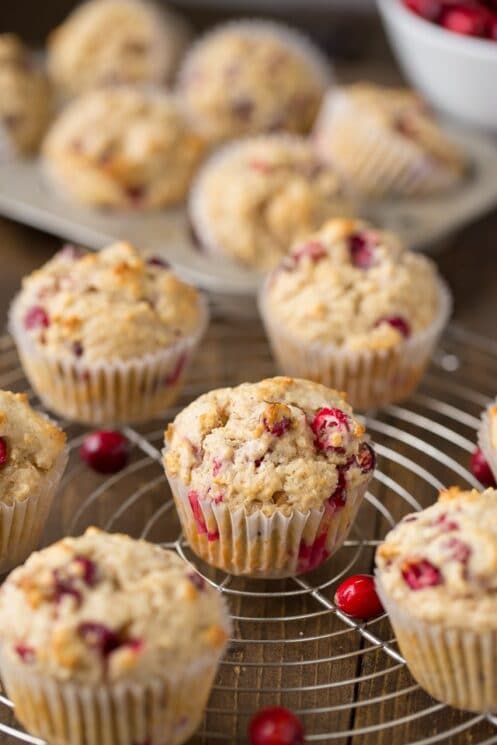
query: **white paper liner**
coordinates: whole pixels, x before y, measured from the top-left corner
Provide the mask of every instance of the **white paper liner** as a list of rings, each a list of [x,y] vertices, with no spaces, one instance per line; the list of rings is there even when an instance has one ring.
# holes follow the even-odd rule
[[[163,677],[141,683],[119,682],[96,686],[61,681],[31,670],[29,664],[14,660],[4,649],[0,649],[0,670],[3,683],[9,697],[14,704],[16,717],[30,733],[45,740],[52,745],[134,745],[162,743],[169,745],[179,745],[189,739],[200,723],[210,692],[218,663],[218,655],[212,655],[181,671],[175,673],[168,669],[163,670]]]
[[[467,618],[468,628],[447,628],[441,624],[431,623],[414,618],[386,593],[381,583],[381,578],[377,573],[376,582],[377,592],[388,615],[396,636],[402,654],[413,677],[434,698],[457,708],[477,712],[497,712],[497,621],[495,630],[476,632],[471,626],[471,618]]]
[[[366,479],[361,486],[347,490],[345,507],[338,509],[312,509],[305,513],[295,510],[289,517],[278,511],[267,517],[260,511],[247,515],[243,506],[231,510],[227,504],[198,499],[198,504],[202,512],[205,529],[196,520],[189,501],[190,488],[168,474],[166,468],[166,474],[175,502],[185,536],[192,550],[204,561],[231,574],[262,578],[279,578],[297,575],[317,568],[340,548],[348,534],[368,486],[370,479]]]
[[[348,402],[356,409],[366,409],[402,400],[410,395],[421,379],[440,336],[449,319],[452,308],[451,294],[445,282],[439,279],[440,297],[440,307],[437,315],[428,327],[389,349],[371,350],[349,350],[318,342],[305,343],[283,328],[277,320],[272,318],[270,304],[265,302],[273,275],[268,275],[259,293],[259,308],[274,355],[283,373],[290,376],[308,379],[347,393]]]
[[[23,562],[37,548],[47,520],[56,490],[68,460],[68,452],[64,449],[52,467],[46,474],[42,475],[37,486],[24,501],[8,505],[0,502],[0,574],[4,574]]]
[[[480,426],[478,432],[478,443],[482,451],[496,481],[497,481],[497,448],[493,443],[491,421],[492,423],[491,409],[497,407],[497,400],[496,398],[488,408],[482,414]]]
[[[200,318],[196,331],[189,336],[179,340],[169,347],[152,354],[126,361],[110,361],[99,363],[88,363],[80,360],[57,356],[35,343],[24,329],[14,300],[9,316],[9,329],[15,341],[25,374],[44,405],[64,418],[92,425],[111,424],[146,421],[160,416],[174,402],[183,386],[186,370],[207,327],[209,318],[207,302],[203,296],[199,294]]]
[[[327,93],[313,130],[312,137],[318,156],[324,161],[333,163],[351,188],[362,194],[374,197],[423,195],[445,190],[454,185],[461,179],[458,170],[432,158],[428,151],[424,152],[420,146],[376,124],[374,120],[364,116],[362,111],[356,109],[353,99],[343,89]]]

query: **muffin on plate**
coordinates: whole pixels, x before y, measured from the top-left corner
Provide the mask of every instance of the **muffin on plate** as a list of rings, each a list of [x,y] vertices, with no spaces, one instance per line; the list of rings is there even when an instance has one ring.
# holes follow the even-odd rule
[[[429,361],[431,353],[450,315],[451,301],[449,292],[433,264],[428,258],[405,249],[397,237],[360,220],[336,219],[329,221],[318,231],[295,245],[292,251],[266,279],[260,293],[260,310],[276,359],[284,373],[314,380],[347,392],[351,405],[363,409],[397,401],[409,395],[419,382]]]
[[[142,257],[129,243],[119,242],[96,253],[81,253],[72,247],[65,248],[41,268],[24,279],[22,288],[11,306],[9,322],[26,375],[46,406],[67,418],[91,424],[107,424],[151,419],[162,414],[178,395],[190,360],[206,328],[208,317],[206,302],[195,289],[179,280],[163,260],[156,256]]]
[[[308,381],[278,377],[231,388],[215,390],[201,396],[182,411],[167,429],[164,465],[186,538],[194,552],[205,561],[230,573],[266,578],[290,576],[315,569],[340,548],[351,527],[373,473],[375,462],[374,452],[366,440],[364,427],[338,392]]]
[[[330,81],[330,66],[324,55],[305,37],[298,32],[281,24],[259,20],[246,20],[226,23],[213,30],[192,46],[185,58],[179,71],[178,90],[188,109],[210,142],[236,138],[241,136],[283,130],[298,133],[307,133],[312,126],[325,90]]]
[[[222,596],[176,554],[143,541],[90,529],[81,537],[64,539],[35,554],[11,574],[0,590],[0,670],[3,683],[14,705],[17,718],[31,734],[58,745],[158,743],[177,745],[186,741],[198,727],[231,628]]]
[[[151,210],[176,204],[185,199],[191,179],[203,153],[204,144],[188,122],[181,105],[175,97],[158,90],[134,88],[124,86],[91,91],[69,104],[49,130],[43,146],[44,161],[48,175],[59,193],[79,203],[98,208],[110,208],[124,210]]]
[[[30,52],[15,34],[0,34],[0,156],[18,153],[28,153],[36,149],[47,126],[51,115],[51,93],[47,78],[34,60]]]
[[[273,268],[286,253],[296,239],[316,229],[329,217],[345,214],[350,207],[339,178],[332,167],[319,165],[311,147],[305,139],[294,135],[275,134],[250,138],[226,145],[215,153],[201,169],[194,182],[189,201],[190,220],[198,242],[210,255],[232,259],[246,267],[262,272]]]
[[[365,197],[422,196],[443,191],[458,184],[462,180],[466,167],[465,157],[441,129],[422,99],[409,89],[387,88],[365,83],[361,83],[330,91],[325,99],[313,132],[313,138],[318,156],[325,162],[331,162],[342,175],[352,190]]]
[[[495,480],[497,481],[497,400],[494,400],[486,409],[482,415],[480,427],[478,433],[478,443],[481,449]]]
[[[99,86],[126,83],[162,84],[170,79],[188,36],[184,22],[169,11],[144,0],[89,0],[73,10],[63,23],[50,34],[48,41],[48,62],[50,75],[63,97],[73,96]]]
[[[458,708],[479,712],[497,711],[497,669],[494,663],[497,651],[497,489],[464,491],[454,487],[441,493],[437,503],[419,513],[407,516],[391,531],[377,551],[377,590],[388,613],[403,655],[411,672],[420,685],[437,699]]]
[[[67,462],[66,435],[42,414],[32,409],[26,395],[0,390],[0,574],[4,573],[23,561],[38,546],[52,503],[54,495]]]

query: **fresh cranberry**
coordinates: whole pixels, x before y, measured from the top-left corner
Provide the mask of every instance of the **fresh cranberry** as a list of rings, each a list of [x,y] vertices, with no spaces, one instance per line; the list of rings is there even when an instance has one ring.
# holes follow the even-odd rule
[[[497,14],[494,13],[490,21],[488,31],[488,35],[490,39],[497,41]]]
[[[186,365],[188,357],[186,353],[182,353],[178,358],[174,367],[170,373],[166,377],[164,381],[165,385],[168,386],[173,385],[177,383]]]
[[[0,468],[6,465],[6,464],[8,460],[8,447],[5,438],[1,437],[0,438]]]
[[[310,241],[299,248],[291,255],[296,265],[304,258],[309,258],[311,262],[315,263],[327,256],[327,252],[323,245],[317,241]]]
[[[312,544],[306,544],[303,539],[299,545],[298,558],[298,571],[301,573],[311,571],[322,565],[329,556],[329,552],[326,547],[326,543],[328,535],[328,529],[317,537]]]
[[[198,532],[201,535],[207,535],[208,541],[214,541],[219,539],[219,531],[208,531],[200,504],[198,492],[190,491],[188,497]]]
[[[467,564],[472,553],[472,549],[468,544],[457,538],[453,537],[443,546],[450,552],[450,558],[463,564]]]
[[[287,709],[283,707],[269,707],[258,712],[252,719],[249,724],[248,733],[251,745],[304,745],[304,728],[297,716]]]
[[[125,467],[128,461],[130,448],[128,440],[120,432],[108,430],[102,430],[91,433],[85,437],[80,449],[80,456],[91,468],[100,473],[105,474],[109,474],[116,473]]]
[[[408,338],[411,334],[411,330],[410,325],[406,319],[401,316],[390,316],[381,318],[375,323],[375,328],[383,323],[388,323],[392,327],[398,331],[404,338]]]
[[[368,269],[372,267],[375,262],[375,256],[374,249],[375,241],[372,235],[362,232],[357,232],[348,237],[348,242],[351,260],[354,266],[361,269]]]
[[[344,448],[334,444],[335,440],[335,435],[339,433],[348,433],[350,430],[349,418],[347,414],[338,408],[330,408],[324,407],[318,411],[311,423],[311,428],[315,436],[314,441],[316,448],[324,451],[331,450],[337,452],[343,452]]]
[[[98,650],[103,657],[107,657],[114,651],[122,645],[119,636],[112,630],[102,624],[94,622],[84,622],[79,625],[78,630],[79,634],[87,645]]]
[[[366,621],[376,617],[383,613],[383,607],[376,591],[374,577],[366,574],[357,574],[348,578],[340,584],[335,593],[334,601],[339,610],[352,618],[359,619]]]
[[[405,5],[412,11],[427,20],[436,22],[440,17],[442,10],[442,3],[438,0],[404,0]]]
[[[473,474],[484,487],[497,487],[496,481],[488,463],[481,449],[477,448],[470,457],[470,469]]]
[[[40,306],[32,306],[27,312],[24,317],[24,325],[27,330],[32,330],[49,327],[50,322],[49,317],[46,311]]]
[[[402,575],[405,581],[412,590],[419,590],[439,585],[443,582],[442,576],[438,568],[427,560],[422,559],[418,561],[406,561],[402,571]]]
[[[490,12],[482,6],[478,5],[468,5],[458,4],[446,9],[443,13],[441,19],[441,25],[452,32],[467,36],[482,37],[488,33],[491,20]]]
[[[22,643],[15,646],[15,651],[22,661],[28,664],[34,662],[36,657],[35,650],[31,647]]]
[[[201,575],[196,572],[190,572],[187,576],[191,583],[195,586],[198,591],[203,591],[205,588],[205,580]]]
[[[147,265],[152,266],[159,267],[165,269],[169,269],[170,265],[166,260],[158,256],[154,255],[149,257],[148,257],[146,261]]]
[[[356,459],[358,465],[362,473],[369,473],[375,469],[376,463],[376,458],[375,453],[372,447],[366,442],[362,442],[359,449]]]
[[[290,429],[292,424],[292,420],[288,417],[283,417],[277,421],[270,423],[264,416],[263,421],[264,428],[267,432],[276,437],[280,437],[284,434]]]

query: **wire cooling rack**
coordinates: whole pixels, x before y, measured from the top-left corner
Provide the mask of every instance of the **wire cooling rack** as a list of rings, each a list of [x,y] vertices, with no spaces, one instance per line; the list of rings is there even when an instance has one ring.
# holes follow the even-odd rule
[[[226,596],[234,619],[234,636],[215,683],[207,713],[193,744],[243,743],[250,714],[262,706],[283,703],[303,717],[310,742],[370,745],[497,743],[497,717],[458,712],[429,698],[410,677],[385,617],[360,625],[340,613],[333,605],[334,587],[347,574],[372,571],[374,551],[386,531],[408,512],[428,505],[443,485],[480,486],[467,469],[481,410],[496,393],[497,344],[453,326],[449,329],[420,390],[407,402],[369,413],[366,424],[376,444],[378,469],[346,546],[321,569],[302,577],[284,580],[252,581],[225,575],[199,562],[183,541],[171,496],[162,471],[160,454],[165,421],[123,430],[134,446],[130,463],[123,471],[107,479],[89,471],[80,461],[77,452],[85,430],[67,423],[72,456],[52,513],[45,541],[49,542],[65,534],[78,534],[92,523],[111,531],[121,531],[165,545],[196,565],[197,569]],[[213,323],[177,407],[170,411],[168,419],[193,398],[212,387],[235,384],[275,374],[263,332],[257,324]],[[10,338],[0,338],[0,388],[27,391],[33,403],[38,404],[27,385]],[[41,741],[21,731],[15,721],[9,700],[0,696],[0,743],[22,742],[42,745]]]

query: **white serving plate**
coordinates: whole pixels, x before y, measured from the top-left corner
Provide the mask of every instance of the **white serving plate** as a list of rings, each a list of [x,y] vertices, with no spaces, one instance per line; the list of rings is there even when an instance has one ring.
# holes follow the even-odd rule
[[[97,250],[115,239],[128,239],[142,249],[162,255],[173,265],[182,277],[211,294],[224,312],[245,316],[255,314],[254,299],[260,280],[256,274],[223,260],[217,260],[202,254],[193,242],[185,210],[181,208],[145,215],[95,212],[69,203],[53,192],[44,179],[37,160],[15,160],[0,164],[0,214]],[[487,212],[497,203],[497,147],[485,137],[450,128],[450,134],[472,160],[472,173],[461,187],[443,195],[422,199],[399,200],[367,206],[363,211],[376,222],[399,232],[413,249],[434,252],[441,242],[459,228]]]

